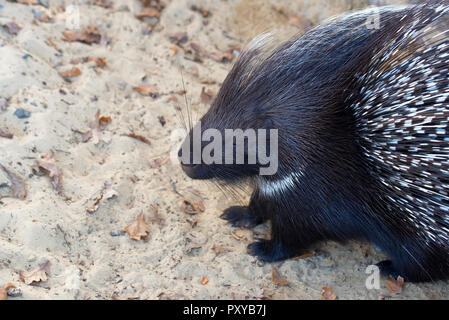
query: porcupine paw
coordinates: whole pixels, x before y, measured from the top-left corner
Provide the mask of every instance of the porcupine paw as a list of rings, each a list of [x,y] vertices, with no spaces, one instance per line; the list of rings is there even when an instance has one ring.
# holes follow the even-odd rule
[[[270,262],[282,260],[297,256],[303,253],[303,250],[286,248],[279,244],[277,244],[273,241],[269,240],[260,239],[248,245],[248,253],[253,256],[257,257],[260,260],[266,262]]]
[[[228,221],[233,227],[248,228],[248,229],[256,226],[262,222],[256,215],[252,213],[248,207],[240,206],[236,206],[226,209],[220,217],[221,218]]]
[[[396,279],[400,276],[405,280],[408,281],[408,280],[405,275],[401,274],[394,266],[393,262],[390,260],[383,260],[375,265],[379,267],[381,275],[385,276],[385,277],[389,278],[390,276]]]

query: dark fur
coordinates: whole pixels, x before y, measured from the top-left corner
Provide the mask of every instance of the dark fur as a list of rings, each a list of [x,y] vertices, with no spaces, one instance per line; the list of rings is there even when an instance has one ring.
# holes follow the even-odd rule
[[[201,119],[203,130],[210,128],[224,129],[279,128],[279,171],[275,176],[257,177],[257,166],[241,165],[183,165],[186,172],[193,178],[215,178],[233,182],[249,179],[254,181],[255,188],[248,207],[231,207],[221,216],[237,227],[252,227],[268,220],[272,222],[272,236],[270,240],[259,240],[249,246],[249,252],[265,261],[281,260],[305,253],[311,245],[319,241],[332,240],[342,242],[352,239],[374,243],[392,259],[378,264],[385,275],[402,276],[411,281],[427,281],[449,278],[449,250],[447,246],[423,244],[417,233],[417,226],[407,223],[386,198],[392,192],[378,181],[377,170],[364,156],[358,130],[358,118],[346,107],[361,98],[357,78],[366,72],[373,56],[380,52],[399,28],[413,23],[412,18],[400,19],[405,13],[420,10],[423,15],[433,15],[424,6],[397,12],[384,12],[381,16],[381,30],[363,28],[367,17],[357,17],[316,28],[301,37],[301,45],[291,50],[296,38],[282,45],[254,66],[248,67],[261,53],[257,49],[243,53],[230,72],[210,109]],[[279,180],[299,168],[304,172],[295,188],[269,197],[262,194],[258,186],[258,179]]]

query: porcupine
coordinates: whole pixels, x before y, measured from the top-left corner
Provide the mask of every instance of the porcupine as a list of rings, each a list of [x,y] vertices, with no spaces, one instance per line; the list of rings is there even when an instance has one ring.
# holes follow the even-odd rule
[[[222,131],[227,128],[245,130],[251,128],[278,129],[278,169],[275,175],[262,176],[257,173],[262,164],[207,164],[181,160],[182,169],[193,179],[217,179],[232,183],[249,180],[254,187],[249,205],[228,208],[221,217],[237,227],[251,228],[266,221],[271,220],[271,239],[256,241],[248,246],[249,253],[268,263],[304,254],[313,243],[330,240],[344,242],[351,239],[372,243],[388,255],[390,259],[377,263],[383,275],[402,276],[408,281],[435,281],[449,277],[449,68],[449,6],[446,1],[434,1],[412,6],[390,6],[349,13],[322,24],[277,46],[270,47],[270,33],[256,37],[240,55],[222,85],[209,110],[200,120],[202,132],[211,127]],[[369,24],[378,18],[379,29]],[[191,143],[192,131],[184,143]]]

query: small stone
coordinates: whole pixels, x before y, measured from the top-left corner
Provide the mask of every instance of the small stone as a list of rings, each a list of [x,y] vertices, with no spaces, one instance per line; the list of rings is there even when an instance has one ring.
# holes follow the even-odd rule
[[[20,108],[21,109],[16,109],[16,112],[15,110],[14,115],[18,117],[19,119],[28,118],[30,117],[31,113],[28,111],[24,109]]]
[[[14,297],[18,297],[22,296],[22,292],[20,288],[9,287],[8,289],[7,287],[7,296]]]

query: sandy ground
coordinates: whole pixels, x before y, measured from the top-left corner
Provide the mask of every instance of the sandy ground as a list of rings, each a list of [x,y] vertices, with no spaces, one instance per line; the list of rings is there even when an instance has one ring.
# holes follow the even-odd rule
[[[393,295],[385,288],[385,279],[381,279],[381,289],[367,290],[365,267],[386,258],[371,246],[358,243],[347,244],[323,243],[313,248],[311,257],[264,265],[246,253],[246,246],[256,237],[267,234],[269,226],[261,226],[253,230],[235,230],[218,218],[222,210],[236,203],[235,199],[210,184],[188,180],[176,164],[165,161],[178,142],[170,137],[181,126],[177,116],[176,105],[184,107],[181,76],[182,68],[189,102],[197,118],[209,107],[200,100],[202,87],[216,94],[232,63],[218,62],[204,54],[195,56],[192,43],[208,53],[225,52],[234,46],[234,54],[253,36],[269,28],[276,28],[288,32],[302,32],[309,23],[316,24],[333,14],[367,5],[369,1],[270,1],[248,0],[165,1],[161,16],[140,20],[135,17],[144,7],[138,0],[116,0],[110,8],[89,4],[97,1],[42,1],[48,8],[41,5],[26,5],[0,0],[0,25],[13,21],[23,28],[15,35],[0,27],[0,107],[0,129],[15,135],[12,139],[0,138],[0,163],[23,180],[28,193],[23,200],[12,197],[11,183],[6,174],[0,169],[0,286],[10,281],[22,291],[21,297],[8,299],[235,299],[321,299],[322,286],[332,287],[338,299],[377,299],[382,295],[396,299],[449,299],[449,287],[443,282],[428,284],[406,284],[401,294]],[[95,25],[106,37],[98,44],[63,41],[63,32],[73,27],[73,8],[79,8],[79,27]],[[62,173],[62,192],[56,192],[49,177],[36,170],[38,160],[52,149],[56,165]],[[88,131],[97,111],[112,120],[101,133],[106,141],[84,140],[81,132]],[[133,240],[122,230],[133,222],[143,212],[151,231],[146,239]],[[26,284],[20,278],[20,272],[35,268],[49,260],[48,280]],[[202,202],[206,210],[193,216],[185,213],[182,207],[183,200]],[[154,97],[141,95],[132,88],[143,85],[155,85],[159,93]],[[82,73],[66,82],[59,73],[78,67]],[[289,284],[281,287],[272,280],[273,265]],[[180,32],[187,32],[188,41],[178,45],[170,38]],[[93,61],[85,62],[84,57],[103,57],[108,65],[102,68]],[[28,118],[20,119],[14,114],[20,107],[32,113]],[[208,17],[190,9],[193,3],[208,10]],[[128,137],[130,133],[146,137],[152,145]],[[42,11],[51,18],[50,23],[37,20]],[[300,28],[293,25],[291,15],[302,18]],[[108,198],[107,193],[116,191],[116,196]],[[159,120],[163,115],[166,125]]]

